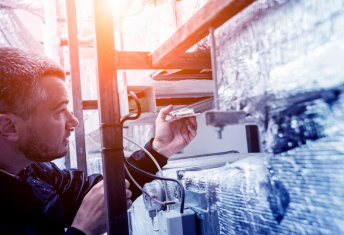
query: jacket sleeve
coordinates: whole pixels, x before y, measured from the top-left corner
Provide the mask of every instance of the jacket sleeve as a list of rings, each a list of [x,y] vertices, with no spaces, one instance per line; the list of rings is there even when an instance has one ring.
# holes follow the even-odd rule
[[[135,152],[129,157],[128,161],[132,164],[145,171],[152,174],[155,174],[158,170],[157,168],[149,157],[143,150],[140,150]],[[145,145],[145,149],[152,154],[157,161],[161,168],[162,167],[167,163],[168,158],[161,154],[160,154],[153,149],[152,146],[153,139],[152,139]],[[146,183],[152,181],[153,179],[142,174],[135,172],[137,171],[131,170],[129,166],[128,168],[129,170],[134,179],[142,186]],[[131,199],[134,201],[137,197],[141,195],[142,193],[135,185],[126,174],[126,180],[127,178],[130,182],[130,190],[132,191],[132,195]]]
[[[74,169],[64,170],[60,170],[55,164],[50,162],[45,163],[37,163],[32,166],[32,168],[35,172],[37,176],[52,185],[59,196],[64,209],[63,224],[68,227],[72,222],[78,209],[79,208],[84,197],[91,189],[91,188],[104,178],[100,174],[96,174],[88,176],[85,175],[82,171]]]
[[[60,170],[54,163],[48,162],[43,163],[36,163],[32,165],[32,169],[38,177],[52,185],[59,196],[64,209],[63,223],[66,227],[70,226],[83,199],[93,186],[103,179],[103,175],[97,174],[86,176],[82,171],[74,169]],[[158,171],[156,167],[144,151],[140,150],[133,153],[129,158],[129,162],[143,170],[153,174]],[[144,146],[156,159],[160,166],[164,166],[167,162],[167,158],[152,149],[152,139]],[[146,183],[151,181],[152,179],[134,171],[130,171],[135,180],[142,186]],[[130,182],[130,189],[133,193],[131,199],[134,201],[137,197],[141,195],[141,191],[135,186],[133,182]],[[131,181],[127,174],[125,178]]]

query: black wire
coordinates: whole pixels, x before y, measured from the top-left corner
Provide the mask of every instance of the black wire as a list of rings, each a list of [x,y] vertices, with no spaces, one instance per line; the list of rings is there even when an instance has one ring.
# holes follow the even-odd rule
[[[172,178],[160,177],[149,173],[145,171],[138,168],[132,164],[124,157],[124,161],[126,165],[130,167],[136,171],[151,178],[156,179],[168,181],[172,181],[178,184],[179,188],[180,186],[181,200],[180,213],[182,213],[184,212],[185,196],[185,191],[183,186],[180,181],[177,180]]]
[[[210,153],[195,155],[191,155],[180,157],[173,159],[170,160],[174,161],[172,160],[177,160],[193,158],[201,157],[212,156],[222,155],[229,154],[240,153],[239,151],[235,150],[228,150],[230,151],[218,152]]]
[[[129,94],[131,95],[135,102],[137,107],[137,114],[134,116],[130,116],[130,114],[126,115],[120,122],[123,127],[124,122],[128,120],[135,120],[139,118],[142,112],[141,111],[141,105],[139,101],[139,99],[133,91],[128,90]]]
[[[147,192],[142,188],[140,188],[135,184],[134,184],[136,187],[137,188],[144,194],[148,197],[152,199],[153,201],[158,203],[164,206],[165,205],[164,202],[161,202],[154,198]]]

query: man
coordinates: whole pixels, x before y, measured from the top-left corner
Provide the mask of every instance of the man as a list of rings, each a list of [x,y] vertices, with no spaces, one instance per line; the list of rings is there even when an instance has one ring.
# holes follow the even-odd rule
[[[79,170],[61,170],[49,161],[62,157],[66,154],[68,138],[74,127],[78,125],[78,120],[68,111],[67,106],[69,101],[64,83],[64,72],[60,67],[47,58],[12,48],[0,48],[0,183],[1,187],[0,202],[0,234],[100,234],[105,232],[105,222],[104,193],[101,175],[86,176]],[[146,146],[162,167],[169,157],[184,148],[196,135],[196,123],[195,118],[187,118],[171,122],[165,120],[166,116],[172,109],[172,105],[161,110],[156,121],[156,136]],[[128,159],[131,163],[153,174],[156,170],[143,151],[137,151]],[[128,205],[141,193],[126,181]],[[143,177],[139,174],[138,181],[142,185],[150,179]]]

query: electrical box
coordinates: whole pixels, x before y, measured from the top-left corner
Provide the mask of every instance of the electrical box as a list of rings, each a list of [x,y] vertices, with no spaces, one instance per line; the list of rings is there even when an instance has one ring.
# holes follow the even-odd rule
[[[193,210],[189,209],[185,209],[183,214],[180,213],[179,210],[160,211],[158,214],[159,228],[159,235],[196,235],[195,213]]]

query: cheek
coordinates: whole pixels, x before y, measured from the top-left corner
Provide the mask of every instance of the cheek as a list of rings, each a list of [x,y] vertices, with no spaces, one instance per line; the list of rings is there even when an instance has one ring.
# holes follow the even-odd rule
[[[44,137],[51,141],[55,139],[55,140],[59,139],[65,135],[65,124],[63,121],[57,120],[51,120],[41,124],[37,129],[38,133],[41,133],[42,137]]]
[[[65,135],[65,123],[59,122],[54,122],[56,123],[51,123],[50,129],[54,130],[52,131],[54,132],[50,134],[54,134],[58,136],[59,135]]]

